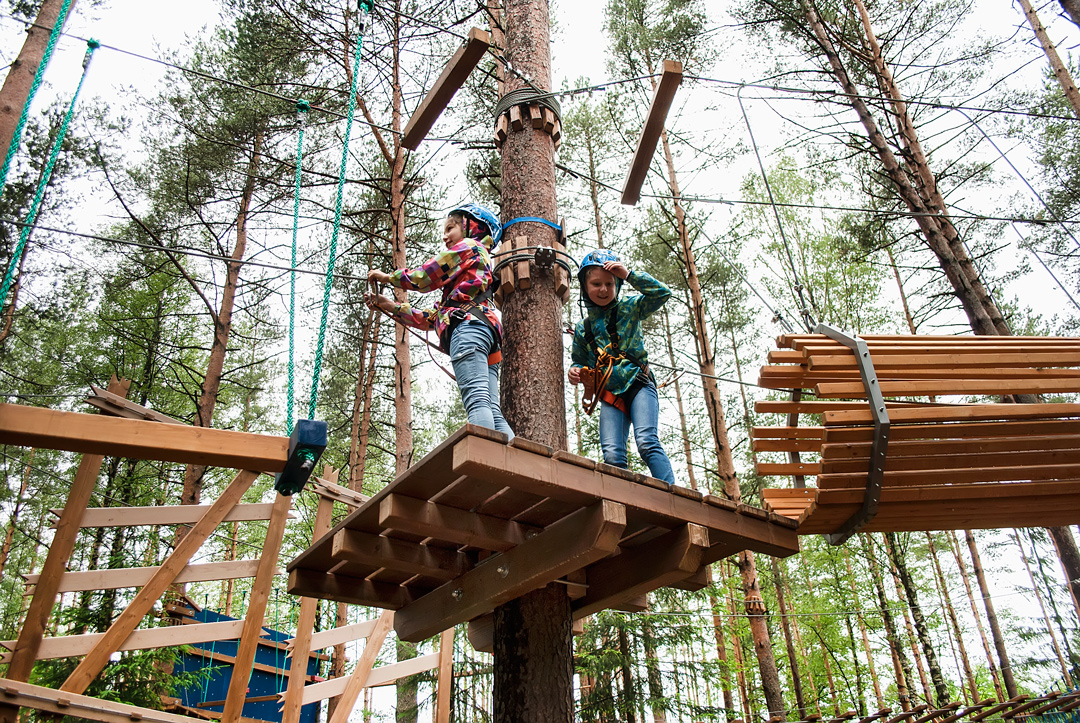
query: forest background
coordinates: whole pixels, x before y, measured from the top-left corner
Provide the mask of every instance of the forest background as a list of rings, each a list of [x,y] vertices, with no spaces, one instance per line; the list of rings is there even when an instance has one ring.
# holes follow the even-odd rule
[[[465,421],[453,387],[421,343],[373,316],[362,304],[365,270],[418,262],[439,248],[438,219],[454,203],[473,198],[498,208],[499,164],[491,139],[498,76],[514,70],[489,55],[416,153],[401,150],[398,131],[470,26],[498,27],[497,13],[465,0],[376,3],[362,48],[339,235],[333,225],[358,9],[314,1],[224,0],[183,6],[76,3],[0,199],[0,260],[7,267],[76,84],[87,37],[101,40],[0,320],[0,389],[9,402],[78,410],[90,384],[104,385],[112,373],[134,380],[130,399],[188,423],[280,435],[311,407],[332,429],[325,461],[342,470],[342,481],[370,495]],[[915,219],[893,191],[798,2],[611,2],[553,4],[555,78],[563,113],[558,199],[574,257],[603,244],[671,285],[676,294],[648,331],[652,360],[687,372],[662,390],[662,431],[680,483],[725,495],[699,371],[712,356],[745,502],[761,504],[748,428],[775,421],[752,410],[769,392],[752,385],[775,335],[819,319],[854,333],[970,333],[971,326]],[[716,564],[713,585],[698,593],[659,591],[647,612],[598,614],[576,642],[581,720],[727,720],[869,711],[910,701],[973,700],[1072,685],[1080,652],[1078,607],[1059,564],[1059,541],[1041,529],[861,536],[838,548],[810,538],[797,558],[759,561],[751,578],[744,559]],[[1077,124],[1018,6],[951,0],[865,3],[873,41],[853,0],[814,6],[859,90],[905,163],[917,161],[872,55],[878,41],[963,242],[1013,334],[1074,335],[1077,324]],[[49,540],[50,509],[61,506],[75,468],[70,455],[5,446],[0,506],[7,536],[0,552],[0,638],[13,638],[25,606],[23,575],[36,571]],[[93,506],[193,503],[214,496],[227,480],[215,470],[115,463],[104,472]],[[619,206],[618,191],[664,58],[681,60],[687,73],[637,208]],[[154,564],[168,552],[169,537],[158,532],[100,529],[82,538],[74,560],[84,569]],[[489,720],[490,658],[473,651],[458,631],[454,719]],[[64,596],[54,616],[58,632],[103,631],[133,590]],[[161,682],[152,656],[125,655],[108,668],[99,686],[129,700]],[[367,701],[372,719],[427,717],[430,680]],[[263,528],[245,523],[210,540],[197,561],[233,560],[259,550]],[[8,1],[0,23],[1,53],[12,60],[38,4]],[[246,590],[232,583],[190,585],[188,593],[200,604],[242,617]],[[570,388],[566,403],[572,450],[598,458],[596,420],[582,415]],[[300,495],[282,554],[288,560],[310,542],[314,503]],[[1080,31],[1056,2],[1036,8],[1062,52],[1072,50]],[[310,394],[327,261],[337,239],[318,394]],[[291,260],[299,97],[312,102],[304,128],[296,261]],[[266,624],[288,630],[299,610],[280,579]],[[369,618],[374,611],[324,605],[318,626]],[[62,680],[72,661],[38,665],[38,681]],[[295,362],[289,363],[289,316],[296,318]],[[290,267],[297,267],[295,314],[290,314]],[[270,497],[265,481],[246,501]],[[752,615],[759,594],[768,614]],[[566,322],[581,318],[572,300]],[[398,643],[395,656],[417,653]]]

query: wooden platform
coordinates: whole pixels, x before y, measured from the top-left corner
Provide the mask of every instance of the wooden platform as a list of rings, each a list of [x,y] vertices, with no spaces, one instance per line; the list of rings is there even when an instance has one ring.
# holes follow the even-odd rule
[[[462,428],[288,564],[290,593],[396,610],[394,627],[402,640],[420,641],[448,628],[491,612],[495,607],[562,578],[569,588],[575,619],[629,601],[661,586],[704,587],[703,566],[745,549],[784,557],[799,551],[793,519],[709,496],[517,438],[508,446],[502,434],[470,425]]]
[[[1080,522],[1080,404],[965,404],[970,394],[1075,393],[1080,375],[1080,338],[866,336],[865,340],[890,422],[877,512],[862,531],[895,531],[1068,525]],[[822,334],[780,336],[777,344],[788,349],[770,352],[769,365],[762,368],[759,383],[772,388],[804,390],[818,399],[758,402],[756,410],[784,414],[787,426],[754,428],[752,435],[755,451],[812,455],[808,460],[758,463],[759,474],[815,477],[816,487],[763,490],[767,508],[800,521],[798,534],[832,534],[861,509],[866,493],[874,428],[865,388],[852,350]],[[792,426],[789,415],[809,417],[811,426]]]

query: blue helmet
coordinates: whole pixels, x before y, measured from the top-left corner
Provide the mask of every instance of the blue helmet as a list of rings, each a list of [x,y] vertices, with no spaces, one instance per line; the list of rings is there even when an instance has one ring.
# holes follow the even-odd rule
[[[503,229],[499,219],[487,208],[478,204],[466,203],[452,209],[448,215],[452,215],[459,214],[484,224],[487,227],[492,238],[492,249],[498,246],[501,241]]]
[[[581,261],[577,275],[580,285],[584,287],[587,270],[591,267],[603,268],[604,263],[609,262],[617,262],[621,261],[620,257],[613,251],[609,249],[598,249],[588,253]],[[622,280],[617,278],[616,282],[620,287]]]

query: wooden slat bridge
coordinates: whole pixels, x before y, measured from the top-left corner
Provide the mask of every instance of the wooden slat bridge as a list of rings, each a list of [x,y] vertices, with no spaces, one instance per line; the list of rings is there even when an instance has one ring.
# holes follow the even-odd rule
[[[890,708],[882,708],[872,714],[861,716],[852,709],[834,717],[829,717],[816,714],[808,716],[796,723],[977,723],[989,719],[1011,722],[1029,720],[1042,715],[1069,713],[1080,706],[1080,691],[1073,690],[1065,692],[1054,690],[1040,696],[1019,695],[1003,702],[990,698],[968,705],[955,701],[936,708],[924,702],[904,711],[895,711]]]
[[[763,476],[789,475],[795,478],[795,488],[763,490],[767,509],[799,520],[798,534],[825,534],[837,545],[858,530],[872,532],[1070,525],[1080,522],[1080,404],[940,403],[939,397],[1034,394],[1073,394],[1080,391],[1080,338],[956,336],[868,336],[854,339],[820,324],[815,334],[781,336],[758,380],[763,387],[792,391],[792,401],[758,401],[756,411],[786,414],[786,426],[753,428],[753,447],[758,453],[787,452],[789,462],[758,462],[756,469]],[[798,426],[799,415],[812,415],[811,426]],[[816,487],[802,486],[804,476],[816,476]],[[801,454],[816,455],[816,460],[802,461]]]
[[[575,620],[605,608],[642,609],[641,596],[664,585],[698,589],[706,584],[707,564],[745,549],[783,557],[799,551],[794,520],[710,496],[518,438],[507,445],[505,435],[468,424],[360,507],[288,565],[290,593],[396,610],[394,624],[399,638],[416,642],[464,621],[477,621],[469,637],[483,650],[493,608],[560,579],[568,586]]]

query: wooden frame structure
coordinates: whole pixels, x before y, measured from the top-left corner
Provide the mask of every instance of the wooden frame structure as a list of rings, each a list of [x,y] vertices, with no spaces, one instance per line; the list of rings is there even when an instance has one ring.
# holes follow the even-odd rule
[[[39,445],[85,453],[40,573],[27,578],[34,591],[19,639],[0,643],[11,652],[3,657],[9,665],[7,680],[0,680],[0,716],[13,721],[20,705],[102,721],[144,720],[168,723],[219,718],[224,721],[242,721],[248,675],[253,667],[278,556],[292,499],[278,494],[273,504],[239,504],[240,499],[260,473],[280,470],[285,464],[288,438],[189,427],[125,400],[128,383],[114,379],[106,395],[96,389],[92,404],[107,413],[120,413],[125,419],[0,404],[0,443]],[[238,641],[229,690],[221,713],[188,709],[195,717],[100,701],[83,693],[117,651],[231,640]],[[304,687],[307,666],[296,666],[289,676],[289,687],[282,695],[283,723],[296,723],[302,704],[343,695],[337,720],[345,720],[362,688],[389,683],[424,670],[439,668],[438,721],[448,721],[453,630],[444,635],[441,652],[412,661],[371,670],[390,623],[387,619],[322,632],[312,647],[312,613],[305,622],[302,603],[301,622],[291,644],[293,659],[306,659],[318,648],[368,637],[364,657],[346,681],[331,680]],[[128,456],[133,452],[138,459],[201,463],[240,462],[244,467],[216,500],[207,506],[86,509],[105,455]],[[78,530],[91,527],[178,524],[192,525],[161,566],[95,571],[66,572]],[[136,630],[145,617],[173,583],[255,577],[244,620]],[[105,633],[47,638],[43,635],[57,595],[62,592],[138,586],[135,597]],[[269,520],[269,530],[259,559],[190,565],[191,558],[222,521]],[[25,683],[36,660],[83,655],[82,660],[58,691]],[[326,471],[328,479],[314,480],[309,486],[319,497],[319,515],[328,527],[334,500],[356,507],[366,498],[335,484],[336,472]]]
[[[1070,525],[1080,521],[1080,404],[943,404],[940,396],[1072,393],[1080,389],[1080,338],[957,336],[863,336],[873,378],[865,382],[853,349],[823,334],[782,335],[759,376],[759,385],[781,390],[807,390],[818,399],[758,402],[755,410],[790,415],[787,426],[753,428],[753,446],[758,452],[787,452],[788,463],[758,462],[757,472],[764,475],[816,476],[816,486],[763,490],[768,508],[799,520],[799,534],[835,534],[855,519],[854,531],[894,531]],[[874,387],[881,392],[880,409],[889,422],[884,441],[867,401]],[[876,495],[876,512],[857,519],[870,495]],[[797,426],[799,414],[823,420],[810,426]],[[883,455],[871,465],[875,444],[882,449]],[[799,454],[817,454],[816,461],[803,462]],[[880,482],[875,488],[872,473],[879,470]]]
[[[575,620],[612,606],[641,610],[641,596],[664,585],[701,589],[706,565],[746,548],[782,557],[799,551],[793,521],[765,511],[710,496],[518,438],[507,444],[505,434],[467,424],[317,541],[289,565],[289,592],[395,610],[394,626],[401,640],[420,641],[462,622],[475,621],[481,626],[496,606],[561,579],[568,587]]]

